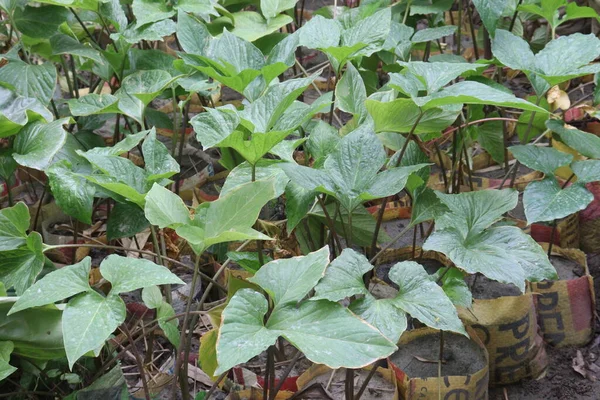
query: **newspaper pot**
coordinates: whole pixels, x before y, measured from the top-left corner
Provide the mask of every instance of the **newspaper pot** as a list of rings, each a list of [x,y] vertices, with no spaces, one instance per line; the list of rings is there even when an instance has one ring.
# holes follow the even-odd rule
[[[469,337],[449,332],[443,332],[444,348],[443,353],[442,376],[438,375],[438,366],[440,342],[440,331],[429,328],[421,328],[404,333],[398,345],[399,350],[388,358],[388,363],[393,370],[401,399],[407,400],[420,399],[426,400],[451,399],[467,399],[484,400],[488,399],[488,384],[489,376],[487,351],[477,335],[472,329],[468,328]]]

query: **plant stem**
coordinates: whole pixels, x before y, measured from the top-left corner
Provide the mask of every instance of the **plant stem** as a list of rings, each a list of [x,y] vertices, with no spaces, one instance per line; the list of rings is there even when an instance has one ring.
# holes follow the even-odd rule
[[[462,32],[463,0],[458,0],[458,25],[456,47],[456,53],[457,55],[461,55],[461,48]]]
[[[388,195],[383,201],[378,213],[377,220],[371,245],[371,254],[375,253],[377,246],[377,241],[379,234],[386,206],[390,198]],[[423,116],[424,113],[421,109],[419,114],[407,136],[399,155],[396,161],[395,167],[398,167],[401,163],[410,141],[413,138],[415,130]]]
[[[212,395],[215,391],[219,384],[227,375],[228,371],[226,371],[218,377],[218,378],[213,384],[207,393],[206,392],[205,400],[209,400]]]
[[[317,199],[321,207],[322,208],[329,228],[334,241],[340,251],[341,251],[342,247],[340,243],[339,238],[337,234],[335,229],[334,222],[331,218],[328,211],[327,211],[323,198],[325,195],[321,196],[317,196]],[[351,211],[348,212],[351,213]]]
[[[178,377],[182,369],[183,363],[188,364],[189,347],[187,340],[186,330],[188,327],[191,305],[194,297],[194,292],[199,274],[199,271],[201,256],[197,254],[189,293],[180,335],[180,347],[177,351],[176,361],[174,371],[174,375],[172,393],[173,398],[176,398],[176,393]],[[182,394],[184,399],[189,397],[189,393],[183,393],[186,392],[182,387]],[[183,355],[181,354],[180,349],[184,351]],[[187,379],[187,375],[182,378]],[[194,329],[190,326],[190,330]]]
[[[354,370],[349,368],[346,368],[345,385],[345,399],[348,400],[353,400],[354,394]]]
[[[556,218],[553,222],[553,226],[550,237],[548,249],[547,256],[550,257],[552,252],[552,248],[554,243],[554,238],[557,227],[557,220]],[[575,178],[575,174],[573,172],[570,176],[561,187],[561,191],[562,190],[570,183],[573,178]]]
[[[269,399],[270,392],[269,390],[275,380],[274,371],[274,350],[272,345],[267,350],[267,358],[263,386],[263,400]]]
[[[365,380],[361,386],[361,387],[357,393],[354,397],[354,400],[360,400],[360,396],[361,397],[368,386],[368,384],[376,372],[380,363],[380,361],[376,361],[373,365],[371,370]]]
[[[379,257],[405,234],[412,228],[412,224],[409,224],[396,236],[388,243],[374,256],[369,260],[369,263],[373,264]]]
[[[439,330],[439,338],[440,342],[439,347],[438,371],[438,395],[440,400],[441,400],[441,390],[442,368],[443,357],[444,339],[444,334],[443,330]]]
[[[134,345],[132,348],[132,352],[136,361],[137,366],[139,370],[140,377],[144,391],[144,395],[146,400],[150,400],[150,394],[146,377],[146,374],[142,358],[137,348]],[[126,324],[122,324],[123,328],[122,330],[125,334],[130,342],[132,342],[133,338],[129,329]]]
[[[509,32],[513,32],[512,31],[515,25],[518,14],[518,7],[522,4],[523,0],[519,0],[512,18],[509,27]]]
[[[277,394],[280,390],[291,371],[296,363],[300,358],[302,354],[301,350],[297,350],[294,356],[290,361],[288,365],[281,376],[277,384],[270,394],[269,400],[275,400]]]
[[[185,133],[189,118],[189,113],[190,103],[188,98],[188,100],[183,111],[182,121],[181,134],[178,151],[177,158],[178,165],[181,165],[182,160],[185,141],[185,137],[186,133]],[[179,194],[180,186],[182,179],[181,173],[176,182],[175,186],[176,190],[176,194]]]
[[[100,49],[99,45],[95,39],[89,31],[79,16],[74,10],[72,7],[68,7],[71,12],[75,17],[82,28],[88,37],[94,45]]]
[[[470,32],[472,38],[474,54],[475,56],[475,60],[479,60],[479,53],[478,49],[477,40],[474,27],[472,9],[468,2],[467,5],[467,10],[469,22]]]

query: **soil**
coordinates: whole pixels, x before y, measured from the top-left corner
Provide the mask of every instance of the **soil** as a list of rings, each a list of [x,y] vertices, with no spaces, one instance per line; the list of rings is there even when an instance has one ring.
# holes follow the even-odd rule
[[[562,257],[556,256],[550,256],[550,261],[557,271],[558,275],[561,280],[565,280],[576,279],[584,275],[584,267],[580,265],[576,262]]]
[[[422,336],[409,343],[401,345],[398,351],[390,356],[390,360],[410,377],[428,378],[427,377],[438,377],[438,367],[439,351],[440,335],[436,333]],[[445,333],[442,369],[442,376],[463,376],[479,372],[486,364],[486,360],[482,349],[475,343],[463,335]]]
[[[380,374],[376,373],[369,382],[367,388],[360,399],[369,400],[375,400],[391,398],[395,390],[394,384],[381,376]],[[344,390],[345,380],[345,369],[336,370],[328,391],[332,399],[337,400],[345,400]],[[364,381],[370,373],[366,370],[354,370],[354,381],[355,393],[360,389]],[[309,382],[307,387],[315,383],[321,384],[325,389],[332,373],[326,373],[318,376]],[[301,397],[304,399],[324,399],[323,394],[316,391],[312,391]]]
[[[468,276],[467,282],[471,288],[473,296],[473,298],[482,300],[487,299],[494,299],[507,296],[518,296],[522,294],[516,286],[511,284],[506,284],[491,280],[482,275]]]
[[[548,400],[597,400],[600,396],[600,380],[594,378],[594,373],[585,378],[573,369],[573,361],[577,356],[579,350],[585,360],[593,370],[600,367],[598,360],[600,353],[600,325],[597,319],[596,324],[596,335],[594,340],[582,348],[571,347],[561,348],[553,348],[549,346],[546,349],[549,359],[549,368],[545,376],[537,380],[525,381],[518,384],[490,389],[489,400],[537,400],[541,399]],[[600,253],[587,255],[589,271],[594,278],[595,294],[600,293]],[[597,297],[596,302],[596,312],[600,311]],[[596,378],[600,378],[600,374],[596,374]],[[556,262],[553,257],[552,264]]]

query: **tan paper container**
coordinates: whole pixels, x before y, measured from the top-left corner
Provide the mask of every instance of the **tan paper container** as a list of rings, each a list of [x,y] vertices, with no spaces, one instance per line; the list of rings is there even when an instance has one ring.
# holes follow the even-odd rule
[[[437,377],[423,378],[412,378],[406,375],[407,374],[389,360],[388,362],[395,374],[396,380],[401,400],[438,400],[440,396],[439,388],[441,388],[441,399],[461,399],[484,400],[488,400],[488,383],[489,379],[488,360],[488,355],[485,347],[475,332],[471,329],[467,328],[470,337],[483,351],[486,363],[484,368],[471,375],[461,376],[442,376],[442,383],[439,382]],[[405,332],[402,336],[398,345],[399,347],[414,340],[419,337],[426,335],[438,335],[440,331],[429,328],[423,328]]]
[[[593,280],[589,273],[585,254],[578,249],[564,249],[553,245],[552,255],[560,256],[576,262],[584,268],[584,275],[575,279],[530,283],[531,290],[534,294],[534,298],[537,311],[538,324],[546,342],[554,347],[575,346],[582,346],[586,344],[592,339],[594,334],[595,306],[595,296]],[[547,251],[548,243],[541,244]]]

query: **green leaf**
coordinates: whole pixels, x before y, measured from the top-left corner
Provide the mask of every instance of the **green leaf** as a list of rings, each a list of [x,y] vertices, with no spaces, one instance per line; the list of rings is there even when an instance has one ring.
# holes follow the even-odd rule
[[[275,17],[282,12],[290,9],[294,7],[298,0],[260,0],[260,7],[261,11],[265,18],[269,19]]]
[[[266,326],[271,330],[278,330],[282,336],[304,353],[307,358],[315,363],[324,364],[333,369],[341,367],[360,368],[390,354],[396,350],[396,346],[374,328],[357,317],[347,309],[338,304],[324,300],[305,302],[298,307],[291,304],[272,314]]]
[[[240,123],[240,119],[236,109],[232,105],[215,108],[206,108],[206,111],[195,116],[189,121],[197,134],[198,139],[204,148],[209,148],[217,146],[231,135]]]
[[[293,164],[282,164],[281,168],[286,172],[292,181],[309,190],[315,190],[335,196],[346,210],[351,211],[366,200],[385,197],[399,192],[403,189],[410,174],[426,166],[420,165],[394,168],[378,173],[381,168],[385,163],[386,157],[383,146],[371,130],[362,127],[342,138],[334,152],[328,157],[324,164],[324,170],[318,170]]]
[[[435,220],[443,214],[448,211],[448,209],[445,204],[443,204],[433,190],[427,187],[425,187],[416,191],[411,212],[411,218],[410,225],[415,226],[426,221]]]
[[[199,55],[204,54],[209,42],[211,38],[210,34],[204,25],[192,15],[183,12],[179,9],[177,20],[177,33],[178,39],[183,49],[187,53]]]
[[[307,214],[314,203],[316,195],[316,192],[312,191],[292,182],[288,182],[285,191],[287,224],[287,232],[292,232],[294,229]]]
[[[143,40],[150,41],[162,41],[164,37],[171,35],[176,31],[176,23],[170,19],[166,19],[161,21],[141,26],[136,24],[132,24],[121,33],[117,33],[111,34],[110,38],[114,41],[124,40],[126,43],[135,44]]]
[[[150,225],[144,214],[144,210],[136,204],[128,203],[116,203],[112,209],[107,224],[107,238],[110,240],[114,240],[126,237],[131,237],[144,230]]]
[[[217,353],[218,367],[214,374],[218,375],[241,363],[245,362],[262,352],[275,343],[280,334],[276,331],[272,331],[266,328],[263,321],[268,308],[268,301],[262,294],[250,289],[243,289],[236,292],[225,308],[222,314],[222,321],[217,340]]]
[[[12,156],[14,150],[10,149],[0,149],[0,178],[6,182],[11,181],[13,175],[17,169],[18,165]]]
[[[130,151],[140,143],[151,131],[147,130],[148,131],[143,131],[133,134],[126,134],[122,140],[110,147],[96,147],[91,149],[86,152],[86,154],[91,154],[109,156],[116,156],[121,155]]]
[[[325,276],[319,282],[315,288],[315,296],[310,300],[318,300],[323,299],[336,302],[356,295],[368,295],[369,293],[363,281],[363,276],[373,268],[365,256],[347,247],[329,266],[325,272]]]
[[[600,53],[600,40],[592,34],[586,35],[579,33],[560,37],[549,42],[544,49],[539,52],[535,57],[535,72],[539,72],[548,82],[552,86],[583,74],[595,73],[598,69],[598,65],[587,67],[582,67],[597,58]],[[557,60],[563,60],[558,63]]]
[[[558,21],[558,13],[559,9],[566,4],[566,0],[549,0],[542,2],[539,6],[536,4],[527,4],[519,5],[518,10],[526,12],[535,14],[540,16],[547,20],[549,24],[555,26]]]
[[[118,256],[113,254],[104,259],[100,266],[100,271],[103,277],[112,283],[111,294],[123,293],[150,286],[168,284],[183,284],[184,282],[163,266],[160,266],[148,260]]]
[[[459,269],[451,267],[447,267],[451,269],[446,270],[446,268],[438,270],[431,278],[437,282],[442,277],[442,288],[454,305],[471,309],[473,300],[470,289],[464,279],[463,274]]]
[[[30,122],[38,120],[49,121],[53,121],[53,115],[44,106],[40,101],[35,98],[29,98],[18,95],[14,92],[0,85],[0,138],[11,136],[19,132],[23,126]]]
[[[78,153],[90,162],[102,175],[97,175],[85,176],[90,180],[105,187],[104,183],[112,183],[119,182],[128,185],[127,191],[122,194],[125,195],[129,192],[137,192],[138,194],[146,192],[146,174],[144,170],[137,166],[129,159],[115,155],[109,155],[99,154],[93,151],[83,152],[79,151]]]
[[[96,292],[91,291],[77,296],[69,301],[63,313],[62,326],[65,349],[70,369],[81,356],[102,346],[111,334],[125,321],[126,313],[125,305],[119,296],[111,295],[104,297]]]
[[[399,288],[398,294],[394,299],[394,305],[403,310],[426,325],[433,328],[446,331],[452,331],[466,335],[466,332],[457,314],[456,309],[443,291],[441,287],[431,280],[424,268],[420,264],[410,261],[406,261],[395,264],[392,268],[389,273],[390,280],[397,284]]]
[[[210,16],[220,16],[216,8],[217,4],[217,0],[179,0],[177,3],[177,9],[180,10],[198,15],[207,22],[210,22]]]
[[[575,3],[569,3],[565,10],[565,15],[561,18],[560,23],[561,24],[567,21],[576,19],[585,18],[594,18],[598,21],[600,18],[595,9],[590,7],[584,7],[580,6]]]
[[[401,309],[395,306],[393,298],[376,299],[370,294],[365,297],[351,303],[350,309],[357,315],[376,328],[386,337],[392,342],[397,343],[402,334],[407,328],[407,317],[405,312]]]
[[[458,63],[444,62],[428,62],[412,61],[407,63],[403,62],[398,63],[407,68],[410,73],[421,78],[425,85],[428,93],[432,94],[438,91],[447,84],[464,73],[470,71],[477,71],[478,69],[485,68],[485,64]]]
[[[0,81],[8,84],[13,87],[18,94],[25,97],[36,98],[44,105],[48,104],[56,88],[57,74],[56,70],[53,64],[49,62],[39,65],[29,64],[19,60],[10,61],[0,69]]]
[[[240,115],[243,119],[249,122],[253,125],[253,132],[268,133],[271,129],[282,130],[290,130],[296,128],[304,120],[300,120],[296,123],[291,125],[287,122],[285,127],[276,126],[284,113],[301,93],[318,77],[315,75],[304,78],[292,79],[269,86],[263,95],[243,110]]]
[[[282,163],[278,160],[260,159],[255,166],[255,180],[260,182],[264,180],[274,182],[275,186],[275,197],[279,197],[284,191],[289,181],[289,179],[282,169],[278,166]],[[235,167],[229,174],[221,190],[221,195],[225,195],[234,188],[252,181],[252,167],[248,162],[244,162]]]
[[[494,56],[503,64],[515,70],[520,70],[527,71],[535,65],[535,56],[526,41],[506,30],[498,29],[492,43]]]
[[[525,287],[525,280],[536,281],[556,279],[556,272],[548,260],[542,248],[529,236],[517,227],[507,226],[492,227],[479,234],[466,238],[457,229],[449,228],[434,232],[423,246],[423,250],[434,250],[443,253],[458,267],[471,274],[480,273],[491,279],[506,283],[512,283],[524,293]]]
[[[92,93],[77,99],[71,99],[67,101],[72,115],[77,116],[84,116],[102,114],[112,114],[119,113],[120,111],[118,106],[119,98],[110,94],[102,94],[100,95]]]
[[[85,257],[81,262],[61,268],[48,274],[25,291],[17,300],[9,312],[8,315],[33,307],[36,307],[54,303],[61,300],[69,298],[82,292],[86,292],[91,290],[88,280],[91,267],[91,257]]]
[[[106,62],[99,51],[91,47],[83,45],[77,40],[68,35],[62,34],[55,34],[50,39],[50,47],[51,45],[53,55],[62,55],[67,54],[74,55],[93,60],[97,63],[101,64],[105,64]]]
[[[265,328],[263,320],[268,308],[267,300],[260,294],[250,289],[242,289],[235,294],[223,312],[222,322],[217,343],[217,357],[219,365],[215,373],[217,375],[259,354],[275,342],[278,337],[282,336],[304,353],[309,360],[335,368],[341,367],[358,368],[390,354],[397,348],[375,329],[338,304],[322,300],[305,302],[298,307],[291,305],[280,309],[271,315]]]
[[[158,180],[171,177],[175,174],[180,172],[180,168],[178,163],[170,154],[168,149],[164,144],[157,140],[156,132],[153,127],[144,141],[142,148],[146,170],[148,174],[148,180]]]
[[[227,257],[236,263],[247,271],[254,274],[263,266],[259,259],[258,252],[243,252],[231,251],[226,253]],[[271,257],[264,255],[264,261],[268,262],[273,261]]]
[[[163,331],[168,339],[174,346],[178,347],[180,342],[180,335],[178,329],[178,318],[169,319],[175,315],[175,313],[172,306],[162,299],[162,295],[158,286],[151,286],[143,288],[142,292],[142,299],[148,308],[157,310],[157,314],[156,316],[158,320],[159,326]]]
[[[152,225],[156,225],[162,229],[168,226],[174,228],[191,222],[189,210],[183,201],[178,195],[155,183],[146,196],[146,201],[144,211],[146,217]]]
[[[235,23],[234,28],[231,33],[247,41],[252,42],[277,31],[294,20],[286,14],[280,14],[273,18],[267,20],[259,13],[252,11],[240,11],[238,12],[232,13]]]
[[[545,147],[541,147],[534,145],[518,145],[509,147],[509,150],[520,163],[534,170],[543,172],[546,175],[553,176],[555,171],[560,167],[570,164],[573,159],[571,154],[564,153],[553,148]]]
[[[258,285],[266,292],[273,301],[274,312],[291,303],[295,304],[301,301],[313,288],[325,274],[325,270],[329,262],[329,248],[326,246],[319,250],[304,256],[281,259],[269,262],[260,268],[253,277],[249,278],[249,281]]]
[[[317,49],[324,49],[338,46],[341,38],[341,26],[337,20],[325,18],[319,15],[316,15],[302,26],[298,32],[299,40],[299,44],[308,48]]]
[[[409,133],[417,121],[421,112],[420,108],[412,99],[400,98],[389,102],[383,102],[372,99],[366,100],[366,107],[369,113],[374,120],[376,132],[394,132]],[[418,134],[442,131],[454,122],[462,109],[462,105],[458,104],[453,104],[449,106],[434,108],[428,108],[424,113],[416,127],[414,133]],[[402,115],[404,118],[397,118],[397,115]]]
[[[563,142],[585,156],[592,158],[600,159],[600,137],[593,134],[565,126],[560,121],[551,119],[546,122],[547,128],[558,134]]]
[[[170,84],[172,83],[173,79],[168,72],[160,70],[141,70],[126,77],[122,82],[120,92],[124,92],[137,98],[146,106]]]
[[[16,301],[17,297],[5,297],[0,302],[0,338],[4,341],[11,341],[14,345],[13,355],[41,361],[47,361],[65,357],[65,352],[63,342],[63,336],[61,327],[62,311],[53,306],[39,307],[22,311],[14,315],[6,315]]]
[[[593,196],[583,185],[576,183],[562,189],[558,182],[555,178],[549,177],[539,181],[531,182],[526,188],[523,195],[523,201],[528,225],[536,222],[551,221],[562,218],[584,209],[593,201]]]
[[[429,96],[414,99],[416,104],[426,109],[445,105],[458,104],[480,104],[514,108],[533,111],[548,114],[548,111],[525,100],[516,97],[505,92],[475,81],[462,81],[439,91]]]
[[[369,56],[377,51],[381,49],[390,31],[392,13],[391,8],[387,7],[351,25],[341,33],[341,47],[354,48],[352,47],[363,44],[367,46],[362,48],[354,55]]]
[[[17,7],[14,12],[13,19],[16,29],[23,34],[33,38],[45,39],[51,37],[58,29],[61,24],[66,21],[70,13],[65,7],[51,5],[39,7],[27,6],[23,8]]]
[[[448,208],[450,212],[443,215],[436,220],[436,224],[439,229],[453,228],[460,232],[465,237],[477,234],[501,219],[503,214],[513,209],[517,206],[518,198],[518,192],[512,189],[496,190],[491,189],[457,194],[447,194],[436,192],[436,194],[439,198]]]
[[[357,69],[351,63],[347,63],[347,67],[346,71],[335,88],[336,100],[336,105],[340,110],[351,114],[362,120],[367,114],[365,103],[367,96],[366,89],[362,78]]]
[[[27,237],[25,245],[13,250],[0,252],[0,280],[8,288],[13,287],[18,296],[24,293],[27,288],[31,286],[41,271],[43,267],[45,259],[43,253],[43,245],[41,236],[38,232],[33,232]]]
[[[13,156],[20,165],[39,170],[45,170],[49,167],[52,160],[65,143],[67,134],[62,125],[69,123],[69,118],[64,118],[45,124],[38,122],[33,122],[28,125],[17,135],[13,144],[14,151]]]
[[[68,161],[64,160],[50,166],[47,171],[48,178],[51,190],[58,206],[66,213],[85,223],[91,224],[92,220],[93,201],[96,191],[93,185],[80,175],[73,172],[71,165]]]
[[[334,151],[341,138],[336,129],[320,119],[312,129],[305,145],[309,152],[315,160],[315,167],[320,166],[328,155]]]
[[[485,27],[492,37],[494,37],[496,30],[497,24],[501,19],[503,12],[506,8],[508,4],[508,0],[498,0],[494,1],[480,0],[473,0],[473,3],[477,10],[480,16]]]
[[[427,28],[416,31],[410,40],[414,43],[419,43],[428,42],[434,40],[440,39],[447,36],[453,35],[457,29],[457,27],[453,25],[449,25],[440,27],[432,28]]]
[[[22,201],[13,206],[0,210],[0,251],[14,250],[26,243],[27,237],[26,231],[29,229],[30,221],[30,216],[28,208]]]
[[[497,163],[504,163],[504,146],[505,148],[504,140],[503,121],[488,121],[476,127],[471,127],[477,134],[477,139],[482,147]],[[498,117],[500,114],[494,113],[489,115],[489,117]],[[540,114],[541,118],[545,118],[545,115]]]
[[[14,346],[13,342],[9,341],[2,341],[0,344],[0,382],[5,379],[17,370],[17,368],[12,366],[9,364],[10,358],[11,353],[13,352]]]
[[[270,240],[269,237],[251,228],[255,222],[262,207],[275,196],[274,183],[269,181],[255,181],[236,187],[217,200],[209,203],[204,203],[196,209],[195,217],[191,224],[182,225],[176,229],[177,234],[187,240],[197,253],[202,253],[205,249],[214,244],[231,241],[251,239],[262,240]]]
[[[295,162],[294,153],[298,146],[304,143],[308,138],[301,138],[299,139],[283,140],[277,144],[271,149],[269,153],[277,156],[283,161],[291,162]]]
[[[593,35],[585,35],[578,33],[566,36],[562,36],[549,42],[544,49],[534,56],[527,42],[510,32],[498,29],[493,42],[493,53],[503,64],[513,69],[539,75],[545,79],[550,85],[555,85],[579,76],[595,73],[600,68],[598,65],[586,66],[600,54],[600,40]],[[530,74],[532,84],[534,79]],[[555,62],[562,59],[562,62]]]
[[[133,0],[132,5],[132,9],[133,13],[136,18],[136,26],[142,26],[151,23],[157,22],[172,17],[175,13],[167,3],[163,1],[147,0]]]
[[[600,160],[586,160],[584,161],[576,161],[571,164],[571,168],[577,177],[577,182],[582,184],[600,181]]]

